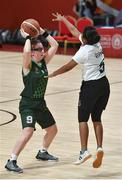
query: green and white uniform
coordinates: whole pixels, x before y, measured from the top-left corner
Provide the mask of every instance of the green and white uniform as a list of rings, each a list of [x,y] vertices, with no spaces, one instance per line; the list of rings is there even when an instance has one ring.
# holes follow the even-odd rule
[[[42,128],[46,128],[56,123],[52,115],[46,105],[46,103],[44,99],[45,94],[48,81],[48,78],[43,77],[46,76],[48,76],[48,73],[46,65],[44,58],[40,63],[37,64],[36,62],[32,61],[31,69],[27,75],[24,75],[22,71],[22,74],[23,78],[24,88],[20,95],[22,96],[22,98],[19,105],[19,109],[21,116],[23,129],[25,127],[34,127],[35,129],[35,124],[36,122],[41,125]]]

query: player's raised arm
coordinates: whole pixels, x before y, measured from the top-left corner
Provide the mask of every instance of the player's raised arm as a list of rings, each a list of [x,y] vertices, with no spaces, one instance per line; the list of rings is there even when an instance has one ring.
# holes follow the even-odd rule
[[[54,16],[54,20],[53,18],[52,21],[60,21],[64,22],[67,27],[72,34],[74,36],[78,38],[80,37],[78,36],[82,33],[79,31],[78,30],[72,23],[70,23],[65,17],[65,16],[58,13],[54,14],[56,13],[51,14]]]
[[[40,33],[48,42],[50,46],[50,47],[46,53],[45,54],[45,58],[46,64],[49,63],[49,62],[56,53],[56,52],[58,48],[58,44],[56,40],[46,31],[42,28],[40,26]]]

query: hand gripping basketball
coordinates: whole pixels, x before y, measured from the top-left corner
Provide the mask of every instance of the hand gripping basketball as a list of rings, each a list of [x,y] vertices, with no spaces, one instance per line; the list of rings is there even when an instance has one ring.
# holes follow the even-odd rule
[[[25,30],[23,31],[29,34],[29,36],[33,37],[37,37],[40,33],[40,26],[37,20],[33,19],[28,19],[24,20],[21,24],[20,29]]]
[[[27,33],[21,28],[20,31],[22,37],[25,38],[30,35]]]

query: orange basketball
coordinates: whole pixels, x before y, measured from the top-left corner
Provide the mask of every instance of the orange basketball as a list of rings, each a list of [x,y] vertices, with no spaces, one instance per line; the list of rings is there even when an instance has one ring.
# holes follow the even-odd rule
[[[39,35],[40,33],[40,26],[37,20],[33,19],[27,19],[23,21],[20,28],[22,29],[32,37],[35,37]]]

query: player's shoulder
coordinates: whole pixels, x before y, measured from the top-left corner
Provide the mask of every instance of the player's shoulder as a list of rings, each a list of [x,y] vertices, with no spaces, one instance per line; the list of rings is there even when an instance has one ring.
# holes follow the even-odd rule
[[[89,45],[85,44],[87,45],[82,45],[79,50],[83,53],[85,53],[90,49]]]

